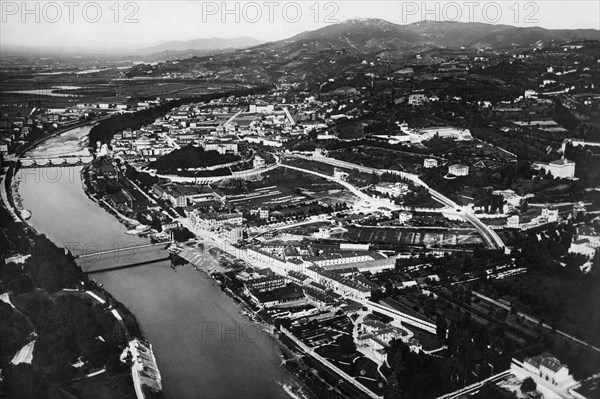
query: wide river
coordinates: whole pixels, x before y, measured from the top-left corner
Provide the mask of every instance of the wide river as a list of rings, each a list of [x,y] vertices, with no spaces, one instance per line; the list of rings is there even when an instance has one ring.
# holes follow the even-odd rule
[[[281,365],[280,351],[272,338],[239,312],[238,307],[204,274],[188,266],[173,270],[167,260],[149,265],[94,274],[90,275],[134,313],[146,337],[153,346],[161,374],[164,394],[168,399],[225,398],[289,398],[284,387],[292,383],[292,379]],[[82,167],[21,169],[17,175],[23,206],[32,212],[30,223],[40,232],[45,234],[58,245],[70,248],[76,254],[146,243],[147,239],[124,234],[127,228],[85,195],[79,173]],[[82,155],[87,154],[85,139],[90,127],[82,127],[67,132],[43,143],[26,155],[39,157],[72,154]],[[157,249],[146,249],[134,252],[100,256],[80,262],[84,271],[113,265],[117,262],[146,260],[148,256],[155,256]]]

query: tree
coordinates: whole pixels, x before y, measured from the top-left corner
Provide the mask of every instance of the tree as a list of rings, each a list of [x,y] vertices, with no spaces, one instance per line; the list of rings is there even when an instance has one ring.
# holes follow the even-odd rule
[[[520,388],[521,392],[529,392],[533,391],[537,388],[537,384],[533,380],[531,377],[527,377],[522,383]]]
[[[43,378],[43,374],[31,365],[24,363],[20,364],[8,369],[7,375],[4,378],[2,391],[10,398],[20,398],[25,399],[29,398],[34,399],[42,399],[48,397],[48,382]]]
[[[526,213],[528,209],[528,201],[526,199],[522,199],[520,202],[520,209],[522,213]]]
[[[343,354],[350,354],[356,351],[356,344],[355,344],[353,339],[350,335],[344,334],[345,335],[341,335],[337,340],[337,342]]]
[[[445,317],[441,315],[437,315],[436,326],[436,334],[438,338],[440,343],[442,344],[445,342],[446,338],[447,329],[447,325]]]
[[[400,399],[404,398],[404,394],[400,385],[398,376],[398,372],[394,371],[390,377],[386,389],[384,393],[384,399]]]

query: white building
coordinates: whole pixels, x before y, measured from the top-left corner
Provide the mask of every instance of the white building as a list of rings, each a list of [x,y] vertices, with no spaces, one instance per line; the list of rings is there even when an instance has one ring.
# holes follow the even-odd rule
[[[222,154],[238,154],[238,143],[231,141],[223,141],[219,140],[211,141],[213,140],[208,140],[203,142],[202,146],[205,151],[216,151]]]
[[[524,92],[524,98],[536,98],[537,96],[537,92],[534,90],[529,89]]]
[[[444,127],[436,127],[420,129],[417,131],[423,136],[423,140],[428,140],[435,137],[465,141],[469,141],[473,139],[470,130],[454,127],[446,126]]]
[[[249,112],[252,113],[270,113],[274,112],[274,105],[272,104],[261,103],[258,103],[254,104],[250,104],[249,108]]]
[[[412,220],[413,214],[410,212],[400,212],[399,215],[399,223],[404,224],[411,220]]]
[[[317,136],[317,140],[336,140],[338,139],[337,135],[333,134],[331,134],[327,131],[323,132],[325,133],[319,133]]]
[[[575,162],[567,160],[567,159],[563,157],[559,160],[553,161],[547,164],[543,163],[534,163],[534,167],[545,170],[545,171],[550,173],[553,177],[558,178],[563,178],[572,179],[575,174]]]
[[[243,220],[241,213],[222,214],[210,213],[202,213],[198,211],[195,211],[189,214],[190,219],[196,228],[207,230],[215,230],[220,228],[226,225],[231,225],[233,226],[242,224]]]
[[[428,97],[425,94],[419,93],[415,94],[410,95],[408,100],[408,104],[412,106],[423,106],[424,103],[428,101]]]
[[[579,239],[572,242],[568,250],[569,253],[573,253],[580,254],[585,256],[589,259],[592,259],[595,255],[596,251],[596,247],[594,247],[588,239]]]
[[[537,356],[526,358],[523,362],[523,368],[528,371],[553,385],[563,385],[572,382],[573,378],[569,373],[567,365],[563,364],[549,353],[547,352]]]
[[[438,162],[436,159],[430,158],[426,158],[424,161],[424,167],[427,168],[434,168],[438,166]]]
[[[553,222],[557,222],[558,220],[558,210],[556,209],[543,208],[542,210],[541,217],[551,223]]]
[[[465,165],[461,164],[454,164],[449,167],[449,174],[456,176],[467,176],[469,173],[469,167]]]
[[[334,178],[342,180],[346,180],[348,178],[349,174],[340,169],[336,168],[334,168],[333,175]]]
[[[400,182],[394,183],[382,183],[374,186],[374,190],[380,193],[388,195],[392,197],[397,197],[408,193],[409,189],[408,185]]]
[[[520,220],[519,215],[514,215],[507,218],[507,228],[519,228],[520,226]]]

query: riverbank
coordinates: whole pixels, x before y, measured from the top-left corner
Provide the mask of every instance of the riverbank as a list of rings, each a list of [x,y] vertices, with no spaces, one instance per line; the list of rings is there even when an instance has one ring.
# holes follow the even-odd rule
[[[53,385],[59,385],[62,392],[77,396],[99,385],[113,386],[111,390],[113,397],[136,398],[130,372],[116,355],[127,345],[131,336],[142,336],[135,316],[124,305],[116,300],[93,280],[88,280],[71,256],[42,235],[24,228],[20,222],[7,220],[7,211],[3,203],[0,209],[3,233],[9,237],[19,238],[19,243],[27,242],[27,248],[4,248],[1,255],[5,258],[16,252],[29,255],[22,267],[11,262],[4,267],[0,291],[6,294],[14,307],[9,318],[1,318],[4,333],[3,342],[26,342],[33,333],[36,337],[35,346],[29,360],[18,359],[9,364],[10,358],[15,359],[10,348],[3,348],[0,363],[3,377],[0,390],[9,397],[20,397],[22,373],[33,373],[38,376],[27,382],[29,389],[35,389],[41,397],[47,397]],[[100,306],[94,299],[84,296],[85,291],[93,292],[95,297],[100,299]],[[107,318],[108,305],[119,318]],[[27,321],[27,328],[18,327],[20,319]],[[129,378],[129,385],[122,382]],[[105,370],[101,373],[93,373],[97,370]],[[151,394],[145,397],[159,397]]]
[[[221,290],[190,267],[172,269],[168,260],[134,268],[96,273],[93,277],[134,313],[144,334],[152,344],[162,377],[163,393],[167,398],[194,399],[201,393],[213,398],[256,397],[279,399],[290,398],[286,390],[291,377],[281,366],[281,359],[271,339],[252,340],[248,337],[227,335],[227,331],[243,331],[252,326],[231,301],[224,300]],[[30,222],[37,230],[45,233],[55,242],[79,248],[76,253],[91,247],[105,249],[140,244],[145,240],[138,237],[124,235],[122,224],[86,196],[82,189],[81,177],[77,172],[74,179],[63,173],[63,179],[51,182],[42,180],[38,183],[31,179],[23,180],[20,190],[25,206],[34,213]],[[76,151],[81,144],[75,140],[56,139],[45,144],[44,155],[50,147],[53,153]],[[107,261],[123,261],[123,257],[106,256],[99,258],[84,258],[77,260],[85,267],[93,268]],[[155,253],[135,252],[126,256],[137,256],[137,260],[142,261]],[[217,327],[217,334],[211,335],[205,331],[211,326]]]
[[[115,323],[123,328],[122,339],[103,340],[110,348],[108,353],[128,346],[131,337],[143,338],[137,319],[127,308],[93,280],[88,279],[74,260],[71,254],[53,243],[42,234],[24,217],[22,199],[18,191],[20,180],[17,175],[18,169],[11,164],[7,170],[3,180],[6,197],[2,195],[2,230],[8,240],[8,245],[2,245],[2,256],[6,258],[16,255],[29,255],[24,264],[25,275],[21,274],[5,276],[0,283],[0,291],[12,292],[16,303],[21,304],[22,312],[35,312],[36,305],[29,300],[28,287],[35,288],[36,296],[45,300],[52,298],[57,289],[65,291],[65,295],[72,296],[74,300],[81,302],[80,315],[89,325],[89,320],[102,317],[98,312],[98,308],[80,297],[76,288],[93,290],[98,298],[113,309],[116,318]],[[42,348],[33,353],[33,369],[51,384],[58,382],[63,385],[63,391],[72,393],[87,391],[89,387],[98,385],[98,381],[115,386],[111,394],[124,398],[136,397],[134,387],[130,380],[129,386],[122,384],[124,377],[131,374],[119,364],[118,358],[107,357],[112,365],[102,373],[92,373],[82,378],[75,378],[73,385],[61,380],[73,373],[68,354],[63,352],[61,347],[53,347],[53,357],[62,360],[51,367],[46,366],[44,371],[37,369],[40,356],[44,356]],[[20,149],[19,154],[21,155],[50,139],[73,130],[72,125],[70,128],[34,142]],[[73,335],[72,330],[65,330],[65,324],[60,322],[50,330],[43,330],[38,334]],[[52,270],[45,271],[45,276],[38,274],[47,267],[37,265],[50,260],[55,268],[62,264],[69,266],[56,270],[56,276],[52,274]],[[16,377],[11,378],[17,371],[2,363],[3,368],[7,367],[8,376],[3,383],[8,384],[10,393]],[[145,397],[159,397],[159,391],[150,391],[145,389]],[[63,370],[57,376],[52,373],[45,375],[53,366]],[[95,346],[89,345],[82,349],[84,353]],[[104,355],[94,354],[87,355],[99,359]],[[17,218],[10,217],[10,208]],[[46,389],[43,382],[40,390]],[[71,353],[76,346],[69,350]]]
[[[80,172],[80,175],[82,184],[82,188],[87,197],[101,207],[108,213],[114,217],[121,223],[129,229],[135,228],[139,223],[123,215],[104,201],[104,200],[98,198],[90,192],[89,170],[93,165],[93,161],[92,163],[85,165]]]
[[[228,278],[224,272],[236,270],[227,266],[229,261],[222,257],[219,262],[222,271],[208,274],[211,278],[220,285],[222,290],[234,303],[240,309],[240,313],[246,315],[252,323],[259,326],[269,337],[280,353],[281,361],[281,365],[285,368],[292,378],[292,383],[283,386],[286,392],[294,399],[307,399],[311,397],[307,386],[298,376],[294,374],[295,369],[291,367],[289,362],[298,360],[298,355],[291,350],[284,342],[280,340],[280,336],[275,326],[265,321],[258,313],[255,308],[242,297],[238,295],[228,287],[226,282]]]

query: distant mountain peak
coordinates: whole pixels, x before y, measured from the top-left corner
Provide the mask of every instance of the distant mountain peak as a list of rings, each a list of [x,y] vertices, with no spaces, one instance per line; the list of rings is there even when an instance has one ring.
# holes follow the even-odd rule
[[[183,41],[171,41],[154,46],[145,48],[138,51],[142,54],[146,54],[159,53],[167,51],[210,50],[235,49],[251,47],[264,43],[252,37],[244,36],[241,37],[229,38],[220,38],[216,37],[210,38],[201,38]]]

